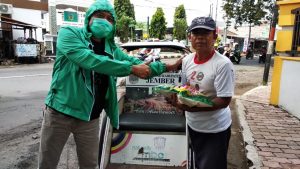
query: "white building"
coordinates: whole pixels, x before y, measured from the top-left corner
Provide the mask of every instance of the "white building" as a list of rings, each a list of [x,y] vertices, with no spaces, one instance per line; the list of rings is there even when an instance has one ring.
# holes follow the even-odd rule
[[[27,38],[31,37],[32,35],[32,38],[36,38],[36,40],[41,41],[43,40],[42,33],[42,22],[41,15],[42,17],[42,12],[46,12],[47,8],[47,3],[40,2],[40,0],[32,0],[34,1],[22,0],[28,2],[14,1],[8,1],[2,0],[0,4],[1,24],[1,35],[4,31],[8,32],[12,32],[12,39],[14,40],[20,37]],[[33,31],[31,36],[30,32],[30,27],[31,27]]]
[[[12,19],[20,21],[40,27],[36,29],[36,41],[37,39],[40,43],[41,42],[43,41],[42,26],[42,20],[41,15],[42,17],[42,11],[38,10],[27,9],[17,8],[13,8],[13,12],[11,15]],[[24,30],[13,29],[13,38],[14,40],[20,37],[24,37]],[[29,31],[28,29],[25,33],[25,37],[27,38],[31,35],[29,35]],[[35,36],[32,37],[35,38]]]

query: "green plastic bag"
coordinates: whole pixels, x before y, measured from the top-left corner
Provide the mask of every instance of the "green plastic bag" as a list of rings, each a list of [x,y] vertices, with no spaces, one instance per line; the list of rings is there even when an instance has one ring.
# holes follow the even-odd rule
[[[170,97],[172,94],[176,94],[179,93],[175,90],[174,89],[175,86],[174,85],[166,84],[162,84],[164,85],[159,85],[153,88],[153,92],[157,94],[160,94],[166,97]]]
[[[190,95],[189,96],[188,91],[183,91],[177,94],[178,101],[182,104],[186,105],[190,107],[212,107],[213,105],[213,103],[210,98],[207,97],[203,95]]]

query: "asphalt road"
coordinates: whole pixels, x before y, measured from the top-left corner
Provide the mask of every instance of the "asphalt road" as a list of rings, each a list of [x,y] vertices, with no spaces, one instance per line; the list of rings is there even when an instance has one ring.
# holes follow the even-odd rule
[[[0,66],[0,169],[15,169],[13,168],[32,169],[37,168],[37,157],[40,127],[42,119],[42,110],[44,106],[43,102],[48,90],[50,83],[53,63],[48,63],[46,64],[42,64],[20,65],[9,67]],[[236,96],[240,95],[249,90],[259,85],[262,81],[263,65],[258,65],[257,58],[253,60],[246,60],[244,57],[239,65],[235,65],[237,74],[236,81]],[[230,145],[228,160],[228,167],[232,169],[242,169],[247,168],[247,160],[244,155],[243,143],[237,118],[233,99],[231,106],[233,111],[232,118],[233,116],[232,135]],[[60,164],[60,168],[72,168],[75,166],[70,166],[67,164]],[[69,141],[67,147],[70,149],[74,149],[74,143]],[[72,163],[76,166],[76,161]]]
[[[39,65],[27,65],[17,66],[5,68],[0,69],[0,132],[28,123],[33,120],[37,120],[41,118],[42,113],[41,112],[43,105],[43,101],[45,97],[50,84],[52,67],[52,64],[43,64]]]
[[[0,168],[6,169],[15,168],[36,168],[40,126],[42,119],[42,109],[44,106],[43,102],[48,90],[50,84],[52,68],[52,63],[50,64],[42,64],[18,65],[7,67],[0,66]]]

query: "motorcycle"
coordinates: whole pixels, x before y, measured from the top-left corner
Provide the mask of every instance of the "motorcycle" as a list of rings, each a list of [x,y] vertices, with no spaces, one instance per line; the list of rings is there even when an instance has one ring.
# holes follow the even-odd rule
[[[252,49],[248,49],[246,56],[247,61],[249,59],[253,59],[254,58],[254,54]]]
[[[267,50],[265,46],[263,46],[260,51],[259,59],[258,63],[265,63],[267,55]]]
[[[231,50],[225,50],[223,53],[223,55],[230,59],[230,57],[232,54]]]
[[[223,54],[225,50],[223,46],[219,46],[217,49],[217,51],[221,54]]]
[[[237,51],[231,52],[229,59],[230,59],[233,64],[234,62],[238,64],[240,63],[241,59],[240,51],[238,49]]]
[[[266,53],[262,53],[264,54],[260,54],[259,57],[259,61],[257,62],[261,63],[265,63],[266,59]]]

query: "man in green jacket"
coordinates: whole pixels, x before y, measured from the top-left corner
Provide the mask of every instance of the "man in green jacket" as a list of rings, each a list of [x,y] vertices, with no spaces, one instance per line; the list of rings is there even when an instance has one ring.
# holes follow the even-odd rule
[[[59,32],[58,36],[56,60],[54,65],[50,89],[45,101],[46,108],[42,125],[41,138],[39,154],[39,168],[56,168],[63,148],[70,134],[73,133],[76,144],[79,166],[84,169],[97,168],[98,160],[99,134],[99,116],[104,108],[114,128],[118,128],[119,122],[119,117],[116,88],[116,77],[121,77],[133,74],[141,78],[146,78],[159,75],[164,72],[175,70],[181,62],[180,60],[173,64],[168,64],[157,62],[153,62],[148,65],[136,58],[129,56],[121,51],[116,45],[114,41],[116,17],[113,7],[107,0],[98,0],[86,11],[85,23],[83,28],[68,27],[62,27]]]

